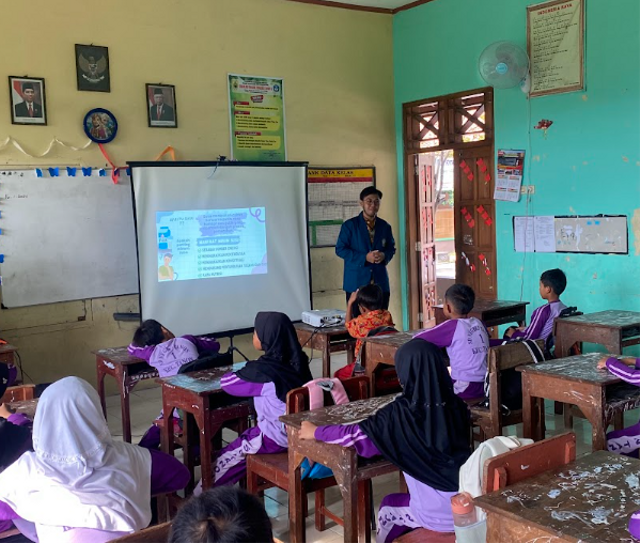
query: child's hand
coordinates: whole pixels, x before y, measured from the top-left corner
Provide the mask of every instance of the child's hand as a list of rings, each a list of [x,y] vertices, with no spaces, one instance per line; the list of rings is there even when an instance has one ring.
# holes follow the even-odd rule
[[[13,413],[12,411],[6,403],[2,403],[1,405],[0,403],[0,416],[1,418],[8,419]]]
[[[315,440],[315,431],[317,427],[312,423],[308,421],[303,421],[299,433],[299,438],[302,440]]]
[[[606,369],[606,364],[607,360],[611,357],[607,356],[603,356],[598,362],[597,365],[597,369]]]
[[[357,297],[358,291],[357,289],[356,291],[352,293],[348,301],[348,305],[351,305],[355,303]]]
[[[504,335],[509,338],[511,338],[516,329],[513,327],[509,327],[505,332],[505,334]]]

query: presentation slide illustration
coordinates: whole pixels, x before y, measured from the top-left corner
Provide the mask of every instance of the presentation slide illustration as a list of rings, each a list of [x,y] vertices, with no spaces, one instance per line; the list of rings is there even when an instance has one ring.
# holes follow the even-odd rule
[[[266,212],[264,207],[249,208],[156,212],[156,219],[158,258],[158,282],[262,274],[267,274]]]

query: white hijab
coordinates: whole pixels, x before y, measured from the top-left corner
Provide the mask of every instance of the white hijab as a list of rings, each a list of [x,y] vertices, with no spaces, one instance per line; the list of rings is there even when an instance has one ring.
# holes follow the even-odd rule
[[[129,532],[145,528],[151,520],[150,498],[151,454],[145,449],[125,443],[113,441],[102,412],[97,392],[85,381],[76,377],[67,377],[56,382],[46,389],[38,404],[33,429],[34,452],[27,452],[0,474],[0,500],[10,505],[21,518],[41,525]]]

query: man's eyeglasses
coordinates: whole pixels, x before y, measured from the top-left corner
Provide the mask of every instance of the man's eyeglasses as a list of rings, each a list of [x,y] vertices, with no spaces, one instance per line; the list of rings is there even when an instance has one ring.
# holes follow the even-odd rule
[[[369,205],[379,205],[380,203],[380,199],[364,199],[363,202]]]

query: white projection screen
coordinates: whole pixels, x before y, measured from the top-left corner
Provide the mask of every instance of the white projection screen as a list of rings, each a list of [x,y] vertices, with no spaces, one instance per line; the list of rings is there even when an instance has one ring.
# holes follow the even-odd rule
[[[156,319],[175,334],[207,334],[251,328],[258,311],[281,311],[294,320],[300,320],[301,312],[311,308],[310,261],[308,235],[306,163],[203,163],[177,162],[163,163],[130,163],[137,240],[141,313],[142,319]]]

